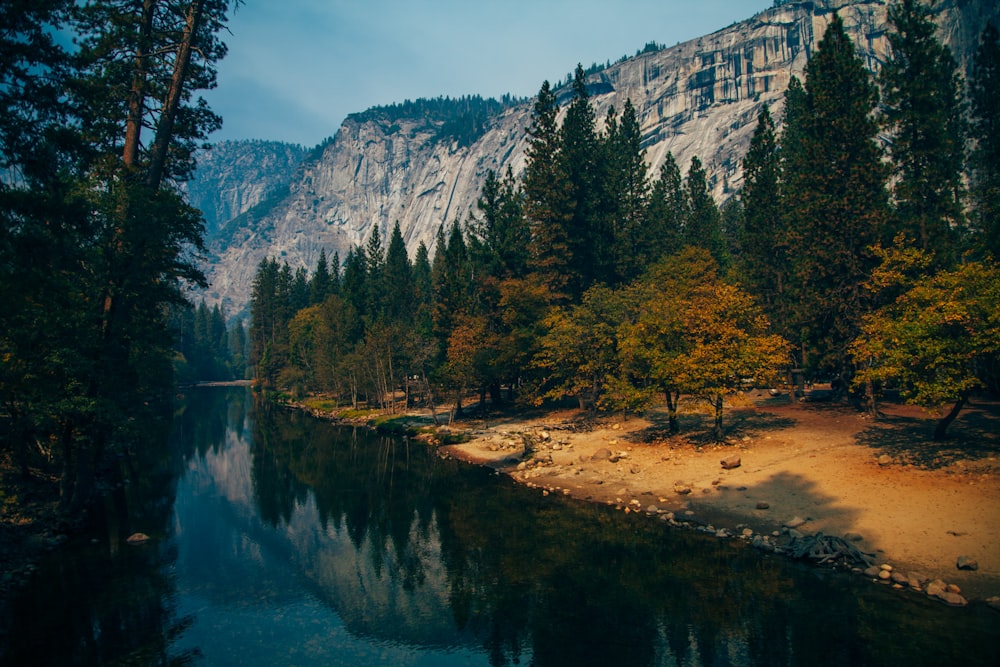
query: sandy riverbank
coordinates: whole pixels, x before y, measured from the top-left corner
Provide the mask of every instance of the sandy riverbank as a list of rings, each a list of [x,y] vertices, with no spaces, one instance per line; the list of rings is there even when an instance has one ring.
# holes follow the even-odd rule
[[[1000,407],[995,403],[973,403],[952,426],[952,440],[942,444],[930,441],[932,419],[910,406],[884,405],[885,418],[874,421],[849,406],[819,402],[795,404],[760,393],[726,411],[727,443],[715,444],[704,437],[708,416],[695,413],[682,414],[682,436],[667,437],[665,415],[654,410],[642,417],[589,419],[585,413],[566,411],[467,424],[472,441],[443,448],[443,453],[472,462],[493,466],[521,482],[544,490],[643,512],[652,504],[660,511],[740,534],[745,527],[767,536],[793,522],[804,534],[847,535],[861,550],[875,554],[877,564],[890,564],[895,571],[956,584],[967,599],[983,599],[1000,595]],[[537,448],[530,461],[521,464],[525,433]],[[975,571],[958,569],[957,560],[964,555],[979,563]],[[723,469],[721,460],[739,456],[740,467]]]

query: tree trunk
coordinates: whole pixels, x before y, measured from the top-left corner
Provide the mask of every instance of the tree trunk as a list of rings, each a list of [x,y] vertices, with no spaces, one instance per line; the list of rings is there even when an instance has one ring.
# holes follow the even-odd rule
[[[204,8],[205,0],[192,0],[185,17],[185,29],[177,50],[174,68],[165,102],[158,123],[150,158],[150,165],[147,177],[147,183],[150,188],[155,190],[159,188],[163,178],[170,141],[173,135],[174,125],[187,81],[187,72],[193,50],[194,42],[201,20]]]
[[[125,140],[123,154],[123,161],[126,166],[133,167],[138,160],[142,126],[145,109],[146,83],[147,85],[149,51],[152,43],[152,32],[154,12],[158,0],[144,0],[141,15],[131,88],[129,92]]]
[[[440,425],[436,412],[436,404],[431,385],[425,373],[423,379],[426,393],[430,408],[432,420],[436,426]]]
[[[946,440],[948,436],[946,432],[948,427],[957,417],[960,411],[968,399],[968,392],[963,392],[955,404],[948,413],[936,424],[933,435],[933,440],[938,442]]]
[[[674,435],[679,432],[679,426],[677,412],[679,397],[679,393],[668,388],[664,390],[668,412],[669,434]]]
[[[880,411],[879,413],[877,398],[875,393],[874,384],[870,379],[867,379],[865,385],[865,389],[869,415],[874,419],[880,418]]]
[[[500,382],[496,381],[489,384],[488,389],[490,395],[490,399],[493,405],[498,408],[503,404],[502,390]]]
[[[723,417],[723,395],[719,393],[714,396],[714,415],[713,438],[717,441],[721,441],[723,437],[722,421]]]

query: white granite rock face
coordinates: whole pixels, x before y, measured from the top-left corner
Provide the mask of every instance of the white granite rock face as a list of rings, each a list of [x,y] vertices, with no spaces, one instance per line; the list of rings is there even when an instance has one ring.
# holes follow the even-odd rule
[[[344,257],[351,246],[363,244],[376,227],[385,240],[398,220],[411,257],[421,241],[433,252],[434,238],[441,225],[465,219],[474,208],[487,170],[523,172],[530,103],[506,111],[476,143],[463,147],[436,139],[438,126],[423,118],[386,123],[348,118],[332,140],[305,161],[288,185],[288,195],[258,216],[246,216],[211,243],[206,273],[212,286],[206,297],[212,302],[221,301],[232,314],[245,308],[259,260],[269,256],[312,271],[321,248]],[[814,2],[791,2],[701,38],[623,61],[589,78],[597,119],[602,120],[611,104],[620,110],[628,98],[636,109],[652,175],[656,174],[667,153],[671,151],[684,173],[695,154],[704,162],[715,197],[721,203],[735,194],[742,182],[741,164],[762,105],[767,103],[780,124],[782,97],[792,75],[800,76],[836,8],[872,70],[886,56],[886,0],[826,0]],[[961,58],[972,52],[985,21],[1000,16],[1000,10],[987,0],[939,2],[941,34]],[[250,174],[245,185],[224,197],[226,210],[237,215],[262,200],[260,183]],[[560,101],[568,101],[569,90],[559,90]]]

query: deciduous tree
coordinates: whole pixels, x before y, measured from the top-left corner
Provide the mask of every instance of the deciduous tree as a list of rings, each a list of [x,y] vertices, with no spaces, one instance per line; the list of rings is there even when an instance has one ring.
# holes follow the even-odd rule
[[[861,364],[856,384],[890,380],[898,381],[907,401],[931,411],[947,408],[934,430],[934,440],[944,440],[949,425],[955,419],[973,391],[984,386],[1000,359],[1000,272],[994,262],[964,264],[952,271],[944,271],[920,279],[894,301],[866,317],[861,333],[850,348]]]

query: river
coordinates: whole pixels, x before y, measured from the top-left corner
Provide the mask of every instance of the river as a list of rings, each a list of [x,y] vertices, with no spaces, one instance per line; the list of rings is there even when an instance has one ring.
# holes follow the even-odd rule
[[[149,460],[135,461],[138,482],[108,498],[107,511],[92,535],[53,555],[15,603],[11,632],[0,662],[11,665],[538,665],[1000,665],[1000,614],[979,604],[961,610],[844,575],[764,556],[740,543],[672,529],[657,520],[525,489],[487,470],[436,457],[426,446],[330,424],[254,402],[248,389],[199,388],[179,399],[168,436],[151,435]],[[139,547],[126,545],[125,537],[138,530],[152,538]]]

